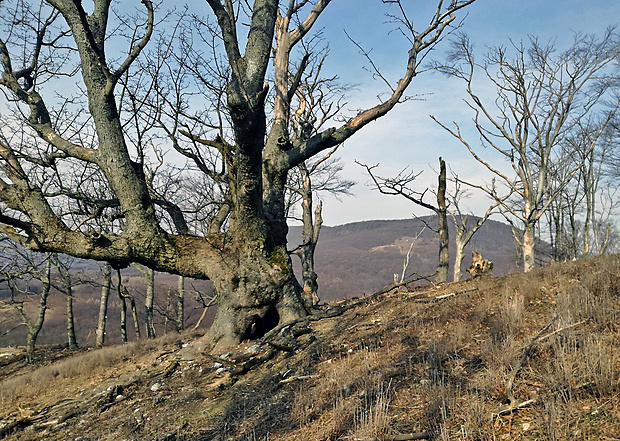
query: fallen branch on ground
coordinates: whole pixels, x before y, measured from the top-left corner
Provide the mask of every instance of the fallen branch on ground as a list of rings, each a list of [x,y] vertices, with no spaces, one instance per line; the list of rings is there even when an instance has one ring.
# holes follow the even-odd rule
[[[568,329],[576,327],[587,322],[587,319],[561,328],[546,334],[545,333],[553,324],[555,322],[555,318],[551,322],[544,327],[539,332],[524,349],[520,359],[516,366],[514,367],[506,385],[506,394],[508,402],[508,407],[492,414],[492,418],[495,416],[500,416],[509,413],[513,410],[520,408],[525,404],[530,405],[536,400],[529,400],[519,404],[515,404],[515,399],[513,393],[513,387],[518,373],[525,364],[535,345],[555,335]]]

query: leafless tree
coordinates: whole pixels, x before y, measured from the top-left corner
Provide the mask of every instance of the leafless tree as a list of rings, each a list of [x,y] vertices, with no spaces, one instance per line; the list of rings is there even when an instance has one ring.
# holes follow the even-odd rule
[[[328,193],[337,197],[351,194],[350,189],[356,182],[341,178],[342,165],[339,159],[333,156],[340,145],[336,145],[325,155],[316,159],[301,162],[298,166],[289,171],[286,187],[287,193],[285,207],[288,218],[302,221],[302,243],[291,252],[300,258],[302,269],[302,298],[308,311],[320,302],[318,295],[318,276],[315,270],[315,252],[323,222],[322,211],[323,203],[320,199],[317,205],[314,200],[322,193]],[[319,44],[321,38],[317,38],[318,42],[304,43],[305,53],[296,67],[297,75],[289,80],[298,85],[291,99],[291,107],[297,109],[290,117],[289,130],[293,133],[289,136],[304,141],[317,134],[330,120],[338,115],[345,105],[345,94],[351,89],[347,86],[339,85],[337,76],[325,77],[321,74],[329,51],[327,46],[314,57],[311,50]],[[297,214],[295,208],[301,202],[301,219]]]
[[[601,39],[591,36],[577,34],[570,48],[559,53],[553,44],[543,44],[533,37],[528,43],[514,44],[510,49],[503,47],[490,48],[480,63],[476,61],[473,46],[465,35],[461,35],[455,42],[447,64],[438,68],[443,72],[464,80],[469,99],[465,100],[474,113],[474,126],[484,146],[490,147],[510,164],[510,172],[504,171],[501,165],[482,157],[464,136],[458,124],[451,127],[435,120],[447,131],[464,144],[471,154],[507,187],[507,191],[517,197],[518,203],[513,205],[505,195],[500,195],[496,185],[480,186],[499,203],[503,212],[519,221],[522,226],[523,267],[526,272],[535,266],[535,232],[539,220],[581,167],[582,161],[564,174],[564,178],[551,192],[549,180],[549,171],[566,160],[559,154],[570,133],[591,114],[600,112],[603,101],[609,96],[608,91],[614,86],[612,66],[620,51],[620,39],[615,29],[609,29]],[[488,102],[477,93],[479,79],[474,74],[481,70],[489,84],[496,89],[496,97]],[[603,120],[610,122],[615,111],[606,114]]]
[[[373,171],[377,166],[369,166],[361,164],[368,172],[373,182],[375,188],[384,194],[401,196],[417,205],[432,211],[437,215],[438,221],[436,232],[439,234],[439,258],[435,280],[438,284],[447,282],[449,266],[449,237],[447,217],[448,209],[448,205],[446,199],[446,190],[447,186],[446,175],[446,165],[444,160],[440,156],[439,161],[440,166],[437,191],[435,192],[436,200],[436,205],[427,202],[423,199],[428,192],[428,188],[421,192],[417,191],[412,188],[412,184],[421,173],[415,173],[405,169],[399,173],[396,177],[390,178],[383,178],[376,175]]]
[[[0,272],[0,281],[7,284],[11,292],[10,306],[17,312],[23,324],[28,327],[26,350],[27,362],[32,363],[35,357],[35,347],[38,336],[43,326],[48,306],[47,302],[52,288],[51,275],[51,254],[37,256],[14,245],[4,245],[1,255]],[[16,299],[16,294],[32,295],[29,286],[31,280],[38,280],[41,284],[38,309],[36,320],[32,320],[24,310],[24,300]]]
[[[68,348],[73,350],[78,348],[78,346],[75,329],[75,319],[73,309],[73,303],[74,297],[73,292],[74,282],[72,279],[70,262],[63,261],[58,255],[53,255],[51,261],[56,270],[59,280],[54,282],[55,288],[59,291],[64,294],[66,300],[67,340]]]
[[[100,303],[97,328],[96,333],[96,347],[102,347],[105,343],[107,316],[108,303],[112,282],[112,268],[109,262],[104,262],[102,268],[102,273],[103,281],[101,286]]]
[[[495,208],[500,204],[497,202],[491,205],[484,214],[483,216],[478,218],[473,226],[467,226],[471,216],[462,211],[462,199],[467,197],[467,193],[461,186],[463,182],[455,175],[453,180],[454,182],[454,191],[448,193],[448,199],[453,210],[449,213],[453,221],[456,230],[455,243],[455,261],[453,271],[453,281],[460,281],[462,276],[461,267],[464,256],[464,249],[476,233],[488,219]]]
[[[142,73],[135,70],[134,62],[143,54],[157,26],[152,1],[143,0],[141,9],[130,15],[111,11],[112,2],[95,0],[88,13],[80,1],[50,0],[34,6],[18,0],[1,2],[3,29],[0,39],[1,85],[17,120],[2,129],[9,132],[0,144],[3,173],[0,181],[1,221],[5,235],[33,250],[55,252],[124,265],[136,262],[157,270],[198,278],[210,278],[218,293],[218,311],[207,337],[209,344],[227,345],[244,339],[252,328],[260,332],[304,318],[308,314],[301,299],[301,289],[294,277],[286,244],[287,229],[284,198],[288,172],[299,164],[341,143],[406,99],[406,90],[421,69],[420,64],[456,23],[456,13],[475,0],[438,1],[436,10],[422,29],[416,29],[406,14],[406,5],[399,1],[384,2],[398,20],[399,30],[411,42],[401,80],[389,83],[387,99],[302,141],[289,131],[291,102],[298,84],[291,82],[291,57],[331,0],[304,1],[255,0],[251,8],[244,2],[210,0],[206,2],[216,21],[195,19],[198,30],[217,47],[219,56],[202,60],[225,84],[223,96],[205,105],[204,121],[217,121],[211,129],[203,125],[197,134],[177,125],[175,138],[185,131],[187,140],[217,155],[221,167],[197,169],[196,174],[227,181],[227,193],[221,195],[220,228],[195,236],[167,229],[168,214],[159,208],[148,184],[145,169],[147,143],[125,123],[132,118],[149,127],[153,121],[142,121],[143,100],[122,100],[117,87]],[[106,189],[113,197],[85,213],[71,215],[58,200],[78,193],[66,191],[73,182],[65,173],[72,167],[75,171],[90,170],[102,176]],[[88,219],[118,214],[118,227],[104,232]],[[53,94],[61,82],[77,83],[72,97],[59,103]],[[266,85],[266,73],[273,71],[273,107],[267,108],[270,86]],[[12,135],[26,122],[27,138]],[[185,122],[192,120],[189,112],[182,115]],[[195,85],[202,81],[194,71]],[[206,88],[212,79],[202,83]]]
[[[153,309],[155,294],[155,275],[153,270],[149,268],[134,264],[134,266],[143,276],[146,282],[145,305],[145,317],[146,333],[148,340],[156,337],[154,322],[154,309]]]

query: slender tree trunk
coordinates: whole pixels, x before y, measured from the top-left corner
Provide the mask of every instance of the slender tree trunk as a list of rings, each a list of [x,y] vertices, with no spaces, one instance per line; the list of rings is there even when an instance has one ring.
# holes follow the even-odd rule
[[[322,216],[322,205],[320,201],[313,213],[313,196],[310,173],[305,164],[300,164],[299,169],[303,180],[301,189],[302,199],[303,222],[302,243],[299,253],[302,269],[303,291],[302,295],[306,309],[310,309],[319,303],[317,274],[315,271],[315,251],[323,221]]]
[[[136,337],[137,341],[141,339],[141,333],[139,324],[139,320],[137,310],[135,299],[127,290],[127,289],[123,287],[122,294],[124,298],[129,300],[130,304]]]
[[[51,288],[51,259],[48,259],[46,263],[45,272],[41,280],[43,285],[41,295],[40,294],[39,310],[37,320],[33,325],[27,323],[28,327],[27,346],[26,351],[28,364],[34,362],[34,356],[36,341],[44,323],[47,307],[47,301]]]
[[[185,279],[183,276],[179,276],[178,279],[177,300],[176,323],[176,329],[179,333],[183,332],[184,326],[184,307],[185,285]]]
[[[101,347],[105,344],[105,330],[106,326],[108,302],[111,286],[111,266],[109,262],[105,262],[103,268],[103,282],[101,292],[99,310],[98,322],[96,334],[96,346]]]
[[[121,309],[120,314],[120,327],[121,339],[122,343],[128,343],[127,330],[127,306],[122,292],[123,290],[122,282],[121,273],[120,269],[117,269],[117,286],[116,290],[120,301],[120,305]]]
[[[154,301],[154,272],[151,268],[146,268],[147,274],[145,275],[146,281],[145,315],[146,329],[147,338],[152,339],[156,337],[154,325],[153,309]]]
[[[447,283],[449,267],[449,239],[447,213],[447,207],[445,195],[446,191],[446,168],[445,161],[441,158],[439,158],[440,166],[440,170],[437,197],[438,233],[439,231],[439,261],[437,269],[437,275],[435,279],[437,283]]]
[[[68,345],[69,349],[77,349],[78,347],[77,341],[76,339],[75,324],[73,308],[73,297],[71,281],[70,277],[68,273],[66,273],[65,278],[65,293],[67,301],[67,325]]]
[[[152,269],[135,263],[134,266],[144,277],[146,286],[145,303],[145,317],[146,335],[149,340],[155,338],[155,333],[153,311],[155,287],[154,277],[155,271]],[[187,232],[186,228],[183,232]]]

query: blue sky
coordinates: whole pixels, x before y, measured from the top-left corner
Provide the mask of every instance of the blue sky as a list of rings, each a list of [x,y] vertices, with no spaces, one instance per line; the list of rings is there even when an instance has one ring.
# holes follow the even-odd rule
[[[438,157],[442,156],[451,168],[462,177],[481,183],[488,176],[483,168],[471,158],[465,148],[429,118],[430,113],[449,125],[454,120],[464,127],[471,119],[471,114],[463,101],[463,84],[435,73],[425,73],[415,79],[409,94],[423,94],[424,100],[410,101],[395,108],[390,114],[367,127],[346,142],[339,152],[345,164],[344,172],[347,178],[356,180],[358,184],[353,190],[355,197],[344,197],[341,202],[327,195],[324,199],[324,218],[326,226],[371,219],[406,218],[413,214],[422,215],[430,214],[402,198],[382,195],[368,187],[368,177],[355,160],[369,164],[380,164],[378,174],[391,177],[406,166],[425,172],[418,178],[421,187],[435,186]],[[602,34],[608,26],[620,23],[620,0],[511,0],[478,0],[460,15],[466,15],[462,30],[467,33],[477,47],[508,45],[511,41],[527,40],[528,36],[535,36],[545,41],[555,39],[559,49],[572,41],[575,32]],[[393,27],[384,16],[385,9],[380,0],[334,0],[317,24],[323,27],[331,52],[329,67],[340,76],[343,82],[359,84],[348,100],[351,110],[375,104],[377,94],[385,90],[384,85],[362,69],[368,63],[346,36],[344,30],[368,50],[387,77],[396,81],[403,73],[407,47],[397,33],[387,34]],[[437,3],[427,0],[404,0],[416,13],[409,17],[422,28],[425,24]],[[466,203],[473,213],[482,213],[489,205],[483,196],[474,195]],[[436,57],[441,59],[441,50],[447,46],[445,42],[436,52]],[[468,139],[476,146],[477,136],[473,133]]]

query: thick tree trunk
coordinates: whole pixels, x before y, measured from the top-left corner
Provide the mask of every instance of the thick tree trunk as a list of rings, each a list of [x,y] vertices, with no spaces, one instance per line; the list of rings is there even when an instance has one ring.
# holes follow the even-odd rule
[[[285,249],[275,249],[267,256],[248,247],[250,249],[240,250],[236,258],[237,265],[224,267],[220,277],[211,279],[218,294],[218,307],[214,321],[206,336],[207,342],[211,347],[214,343],[219,347],[236,344],[245,339],[259,338],[276,326],[296,321],[307,314],[300,297],[300,287],[295,278],[289,256]]]
[[[111,275],[111,266],[109,262],[105,262],[103,268],[103,282],[101,292],[99,310],[98,323],[96,333],[96,347],[102,347],[105,342],[105,332],[107,317],[107,313],[108,301],[112,282]]]
[[[437,269],[437,274],[435,279],[437,283],[447,283],[449,267],[449,239],[447,213],[447,207],[445,195],[446,191],[446,168],[445,161],[441,158],[439,158],[440,166],[440,172],[438,180],[437,206],[439,241],[439,261]]]
[[[461,265],[464,258],[464,248],[466,243],[463,239],[463,232],[457,229],[457,234],[455,240],[456,245],[455,254],[455,261],[453,271],[453,281],[456,282],[460,281],[462,277]]]

